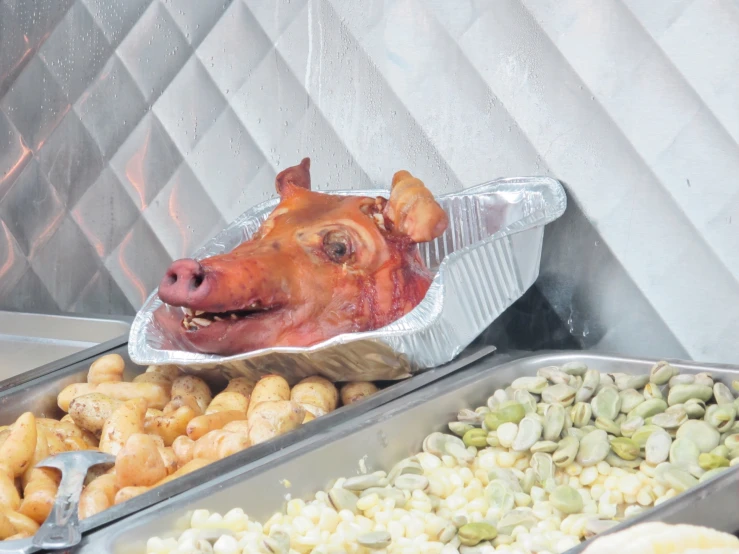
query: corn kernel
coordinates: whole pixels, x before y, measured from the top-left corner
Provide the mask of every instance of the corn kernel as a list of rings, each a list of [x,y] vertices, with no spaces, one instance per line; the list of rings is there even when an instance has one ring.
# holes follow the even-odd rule
[[[226,535],[221,535],[218,539],[213,546],[214,554],[240,554],[238,551],[238,541],[234,537]]]
[[[356,505],[358,510],[363,511],[367,510],[377,505],[379,501],[379,496],[375,493],[359,498]]]
[[[505,468],[510,468],[514,465],[516,460],[514,455],[509,452],[502,452],[497,455],[496,459],[500,467]]]
[[[579,477],[580,483],[585,486],[589,486],[594,483],[598,476],[598,471],[596,467],[590,466],[591,467],[584,468]]]
[[[638,504],[645,507],[649,506],[653,503],[655,499],[652,492],[651,488],[647,487],[641,489],[637,495],[636,499]]]

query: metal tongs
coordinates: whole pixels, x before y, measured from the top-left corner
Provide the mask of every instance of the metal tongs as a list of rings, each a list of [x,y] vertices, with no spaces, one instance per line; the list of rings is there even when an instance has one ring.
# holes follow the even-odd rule
[[[35,467],[46,467],[60,469],[62,476],[53,508],[46,520],[32,537],[16,540],[0,542],[0,553],[30,554],[41,549],[54,550],[69,548],[77,545],[82,537],[78,513],[79,501],[85,479],[90,468],[102,464],[114,464],[115,456],[97,451],[84,450],[66,452],[47,458],[38,463]]]

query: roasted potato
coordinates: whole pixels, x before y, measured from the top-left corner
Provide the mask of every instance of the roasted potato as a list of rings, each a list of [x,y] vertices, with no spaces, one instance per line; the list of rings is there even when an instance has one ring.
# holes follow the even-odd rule
[[[29,473],[28,481],[23,492],[23,498],[18,512],[34,521],[40,525],[46,520],[54,504],[61,479],[61,471],[51,468],[32,468]]]
[[[167,447],[159,446],[158,449],[166,470],[167,476],[172,474],[177,470],[179,466],[178,459],[172,446]]]
[[[33,535],[38,529],[40,525],[30,518],[16,511],[10,510],[0,506],[0,512],[8,519],[15,529],[17,535],[22,535],[21,538]]]
[[[16,530],[5,512],[6,511],[0,511],[0,540],[5,540],[12,536],[16,534]]]
[[[92,481],[84,488],[80,497],[79,510],[78,510],[80,519],[90,517],[109,508],[114,505],[115,496],[118,491],[116,476],[114,472],[110,472],[100,476]]]
[[[170,400],[170,395],[167,388],[159,384],[143,382],[134,383],[132,382],[121,382],[119,383],[103,383],[97,386],[95,391],[116,399],[125,401],[135,399],[145,399],[149,408],[162,409]]]
[[[178,478],[203,467],[209,464],[211,460],[199,459],[193,459],[174,473],[158,482],[155,486],[160,486],[168,482]],[[154,487],[135,486],[131,486],[119,490],[116,494],[114,501],[116,505],[148,491]]]
[[[37,438],[36,419],[32,413],[26,412],[20,416],[12,426],[9,434],[7,438],[0,447],[0,471],[8,473],[13,478],[21,476],[28,468],[31,464],[36,447]]]
[[[122,357],[117,354],[108,354],[99,358],[92,363],[88,372],[87,378],[87,382],[91,384],[97,384],[113,382],[121,382],[123,379],[123,374],[125,367],[125,363]]]
[[[144,427],[144,420],[146,409],[146,401],[143,399],[134,399],[125,402],[113,412],[109,419],[105,422],[101,434],[99,450],[113,455],[117,455],[125,445],[130,436],[136,434],[145,432]]]
[[[109,397],[99,392],[94,392],[76,397],[69,404],[69,415],[76,425],[81,428],[93,433],[100,433],[105,422],[119,406],[123,404],[123,401]]]
[[[57,403],[60,409],[65,412],[69,412],[70,403],[77,397],[95,392],[98,384],[82,383],[74,383],[65,387],[57,396]]]
[[[228,411],[224,411],[207,414],[195,417],[188,423],[186,431],[187,436],[196,441],[207,433],[211,431],[223,428],[227,424],[233,421],[246,419],[246,414],[241,411],[232,410]]]
[[[194,441],[185,435],[183,435],[178,437],[172,444],[172,448],[177,459],[178,466],[181,467],[192,460],[194,451],[195,443]]]
[[[223,392],[236,392],[242,395],[249,400],[255,387],[256,382],[246,377],[238,377],[230,380]]]
[[[58,395],[58,405],[64,412],[69,412],[70,403],[77,397],[96,392],[117,400],[124,401],[135,399],[145,399],[150,408],[162,409],[170,400],[170,394],[167,388],[160,384],[148,382],[105,382],[100,384],[80,383],[72,384],[64,388]]]
[[[51,440],[52,437],[56,437],[63,443],[65,451],[72,450],[81,450],[97,448],[99,440],[93,434],[77,426],[74,422],[66,421],[57,421],[52,419],[40,418],[35,421],[37,421],[37,426],[42,427],[47,430],[47,439]]]
[[[255,445],[281,435],[298,427],[302,424],[306,412],[302,406],[290,400],[260,402],[248,417],[248,437],[250,445]]]
[[[115,464],[116,485],[121,489],[132,486],[140,486],[149,487],[166,477],[168,473],[164,462],[160,453],[157,441],[147,434],[136,433],[131,435],[126,442],[124,447],[117,454]]]
[[[116,505],[131,499],[150,490],[151,487],[145,486],[130,486],[120,489],[119,489],[115,496],[114,501],[114,505]]]
[[[252,392],[247,414],[249,417],[259,404],[264,402],[281,401],[290,400],[290,388],[288,383],[283,377],[276,375],[269,375],[260,379],[255,386]]]
[[[133,382],[150,382],[167,383],[169,388],[176,378],[177,378],[181,375],[181,371],[176,366],[167,365],[163,366],[149,366],[144,373],[137,376],[133,379]]]
[[[193,461],[197,459],[202,459],[212,461],[219,460],[249,447],[250,446],[249,439],[242,434],[223,430],[217,430],[211,431],[196,441],[193,450]]]
[[[248,437],[248,431],[249,425],[248,420],[238,420],[227,423],[222,429],[229,431],[241,434]]]
[[[20,494],[16,486],[15,481],[11,473],[5,469],[0,472],[0,505],[8,508],[12,510],[18,510],[20,506],[21,502]]]
[[[212,394],[210,389],[206,382],[198,377],[188,375],[184,375],[174,380],[171,390],[171,400],[164,408],[165,416],[171,413],[183,406],[188,406],[194,410],[197,416],[203,414],[212,400]]]
[[[379,391],[378,387],[371,382],[351,382],[344,385],[341,389],[341,399],[342,405],[349,405],[375,393]]]
[[[156,415],[145,419],[144,428],[147,433],[153,434],[159,436],[163,439],[165,446],[171,446],[178,437],[186,435],[188,425],[197,415],[195,410],[189,406],[184,405],[169,414]]]
[[[315,417],[319,417],[335,410],[338,404],[338,392],[334,384],[322,377],[318,376],[312,376],[302,380],[292,389],[290,399],[303,407],[305,411],[311,414]]]
[[[241,411],[245,416],[248,410],[249,400],[243,394],[233,391],[223,391],[214,397],[208,406],[205,412],[206,415],[217,412],[232,411]]]

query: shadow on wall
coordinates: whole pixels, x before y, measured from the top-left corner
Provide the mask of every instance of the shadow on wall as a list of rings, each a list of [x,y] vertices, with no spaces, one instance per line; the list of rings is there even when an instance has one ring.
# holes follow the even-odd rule
[[[496,345],[501,351],[555,349],[583,349],[637,356],[689,359],[689,355],[675,337],[602,240],[596,228],[584,215],[569,189],[568,207],[564,215],[546,227],[544,240],[540,275],[534,286],[485,331],[478,341]]]

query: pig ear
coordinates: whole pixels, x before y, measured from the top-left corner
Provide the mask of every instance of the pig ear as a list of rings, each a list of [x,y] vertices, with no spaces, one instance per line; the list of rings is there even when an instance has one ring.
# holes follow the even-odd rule
[[[311,186],[310,171],[310,159],[306,157],[301,161],[299,165],[293,166],[286,169],[279,173],[276,178],[276,189],[280,197],[288,196],[293,192],[295,188],[300,188],[310,190]]]
[[[403,170],[397,172],[393,177],[391,194],[384,210],[384,216],[392,221],[396,231],[406,235],[414,242],[418,243],[430,241],[442,235],[448,227],[448,216],[434,198],[432,193],[425,186],[421,180],[414,177],[407,171]]]

